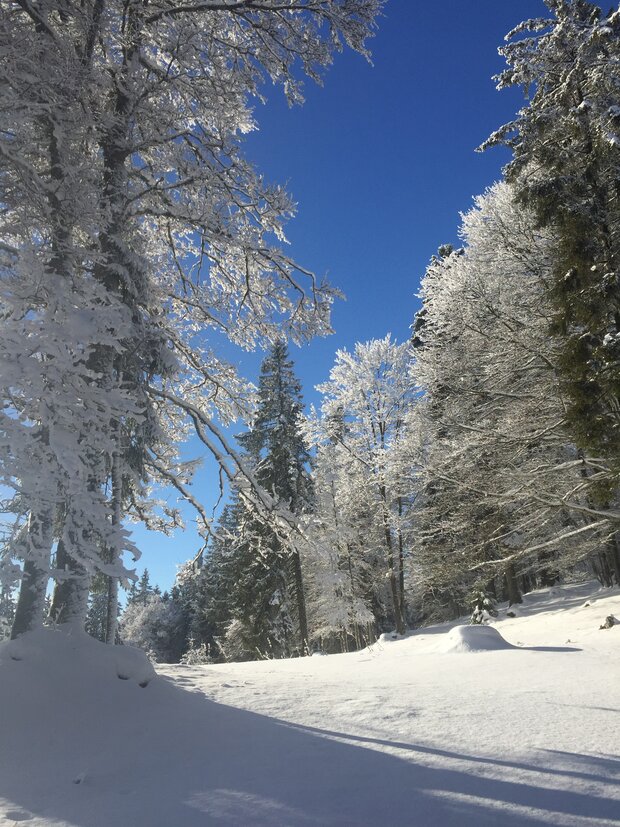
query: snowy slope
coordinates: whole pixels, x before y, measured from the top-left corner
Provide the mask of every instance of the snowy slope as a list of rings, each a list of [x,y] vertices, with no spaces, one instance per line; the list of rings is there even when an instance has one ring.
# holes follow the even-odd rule
[[[28,638],[0,647],[0,823],[88,827],[183,827],[187,825],[451,825],[458,827],[620,824],[620,626],[598,630],[608,614],[620,618],[620,593],[588,584],[543,591],[527,597],[516,618],[501,617],[493,624],[500,637],[485,629],[452,630],[455,624],[421,630],[404,640],[383,642],[359,653],[285,661],[194,667],[157,667],[161,677],[150,680],[148,665],[134,652],[125,653],[121,664],[81,638],[69,640],[59,632],[46,632],[46,657],[34,657],[42,640]]]

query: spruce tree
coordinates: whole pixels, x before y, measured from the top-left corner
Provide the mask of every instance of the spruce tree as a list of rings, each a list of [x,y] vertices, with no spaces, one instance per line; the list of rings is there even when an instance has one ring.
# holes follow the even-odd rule
[[[127,598],[127,607],[134,603],[139,603],[146,606],[149,597],[155,594],[160,594],[160,590],[158,586],[152,587],[148,570],[146,567],[138,580],[133,582],[128,591]]]
[[[258,409],[252,429],[238,438],[254,465],[257,481],[295,516],[300,516],[311,508],[312,486],[309,470],[310,459],[300,429],[303,406],[300,383],[296,376],[285,342],[277,340],[261,367],[258,395]],[[286,615],[291,612],[296,627],[299,653],[304,654],[308,649],[308,632],[303,577],[299,549],[275,535],[274,530],[248,517],[243,528],[249,550],[258,552],[240,580],[239,589],[246,587],[249,602],[260,591],[262,595],[261,613],[278,632],[281,645],[291,632]],[[248,578],[251,569],[254,576]]]
[[[107,634],[108,596],[108,587],[107,578],[102,573],[98,573],[93,579],[91,584],[85,628],[86,632],[100,641],[105,642]]]
[[[554,18],[526,21],[508,35],[509,44],[500,50],[510,67],[498,77],[499,88],[522,85],[530,100],[514,121],[501,128],[483,146],[506,144],[513,150],[513,160],[505,170],[521,201],[534,209],[541,225],[551,227],[559,240],[554,263],[551,290],[555,312],[551,332],[562,342],[561,377],[569,403],[568,422],[574,441],[583,448],[611,460],[615,469],[602,499],[617,484],[620,467],[620,209],[618,181],[620,174],[620,12],[612,10],[606,17],[598,5],[582,0],[545,0]]]
[[[242,507],[234,490],[230,500],[223,509],[210,539],[207,549],[196,559],[187,563],[180,569],[170,595],[178,608],[182,619],[182,631],[184,639],[184,654],[204,648],[210,660],[218,660],[223,656],[220,644],[233,617],[232,597],[236,583],[236,574],[233,569],[233,562],[237,549],[237,533]]]

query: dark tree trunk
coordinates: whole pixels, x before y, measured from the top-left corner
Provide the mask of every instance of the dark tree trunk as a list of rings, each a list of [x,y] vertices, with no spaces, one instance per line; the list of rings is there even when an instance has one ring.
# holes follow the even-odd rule
[[[552,587],[558,580],[558,574],[557,569],[553,564],[555,553],[543,552],[537,557],[541,566],[539,573],[540,586],[545,587]]]
[[[407,627],[407,614],[405,598],[405,581],[404,550],[404,541],[399,521],[398,536],[398,578],[399,600],[403,624],[404,629]],[[402,518],[403,512],[403,507],[402,498],[398,497],[398,508],[399,518]]]
[[[609,564],[608,556],[606,550],[598,553],[596,557],[597,563],[595,566],[597,577],[603,586],[610,587],[613,585],[613,580],[612,571]]]
[[[298,551],[294,551],[292,555],[292,559],[295,587],[295,591],[299,628],[301,652],[301,656],[309,654],[308,628],[304,588],[300,556]]]
[[[508,565],[505,570],[505,581],[509,604],[509,606],[522,603],[522,597],[517,582],[513,567],[512,565]]]
[[[616,583],[616,585],[620,585],[620,539],[619,534],[617,531],[613,538],[609,541],[608,550],[608,558],[610,566],[613,571]]]
[[[497,590],[496,586],[495,577],[494,577],[489,580],[485,586],[486,593],[490,595],[493,599],[497,600]]]
[[[11,631],[11,639],[14,639],[21,634],[42,625],[44,617],[45,595],[50,571],[38,567],[33,561],[29,560],[24,563],[22,580],[14,618]]]
[[[393,542],[389,518],[387,502],[387,493],[385,485],[381,485],[379,491],[381,499],[383,527],[386,551],[386,560],[388,568],[388,572],[393,609],[395,630],[399,634],[405,634],[405,625],[402,607],[400,600],[398,580],[395,565]]]

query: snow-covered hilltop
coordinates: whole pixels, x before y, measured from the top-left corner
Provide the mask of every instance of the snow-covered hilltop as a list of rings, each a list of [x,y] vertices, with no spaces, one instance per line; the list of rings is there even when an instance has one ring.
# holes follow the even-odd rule
[[[491,626],[453,630],[457,624],[429,627],[398,641],[384,640],[358,653],[297,659],[193,667],[163,666],[154,680],[141,653],[49,631],[43,648],[38,633],[0,647],[0,701],[4,710],[0,748],[0,824],[26,823],[35,827],[179,827],[205,825],[438,825],[523,827],[527,825],[611,825],[620,823],[618,716],[620,709],[620,625],[599,629],[610,615],[620,619],[620,592],[588,584],[547,589],[527,596],[512,618],[504,607]]]

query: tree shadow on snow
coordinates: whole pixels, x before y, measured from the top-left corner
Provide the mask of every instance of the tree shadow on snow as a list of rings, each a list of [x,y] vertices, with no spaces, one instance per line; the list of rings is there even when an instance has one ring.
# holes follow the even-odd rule
[[[560,767],[555,768],[548,765],[528,764],[523,762],[500,759],[496,757],[480,756],[445,750],[438,748],[398,741],[344,733],[304,725],[287,723],[287,726],[352,743],[370,744],[452,760],[482,764],[566,778],[572,778],[609,785],[616,787],[617,781],[614,777],[607,778],[598,772],[587,772]],[[547,754],[560,756],[572,763],[589,763],[596,767],[601,767],[612,776],[620,773],[620,768],[613,763],[620,760],[610,757],[564,752],[544,749],[540,751]]]
[[[124,705],[106,708],[100,697],[93,701],[89,715],[77,715],[58,700],[54,723],[33,709],[30,741],[18,738],[0,747],[0,766],[0,794],[7,803],[0,810],[0,824],[6,817],[24,823],[37,818],[40,824],[66,822],[74,827],[203,827],[207,825],[287,825],[291,827],[353,825],[418,825],[426,827],[529,827],[566,823],[566,816],[613,820],[618,814],[618,801],[604,797],[481,777],[465,769],[427,767],[369,747],[374,740],[295,725],[209,701],[202,695],[179,687],[161,677],[142,690],[128,681]],[[421,747],[376,741],[380,744],[444,757],[509,766],[519,765]],[[558,769],[557,775],[573,776]]]
[[[579,763],[587,764],[602,768],[612,775],[620,776],[620,756],[609,755],[605,754],[597,754],[573,753],[557,750],[546,749],[544,752],[550,755],[557,756]],[[620,710],[600,707],[589,707],[591,708],[617,712]]]

